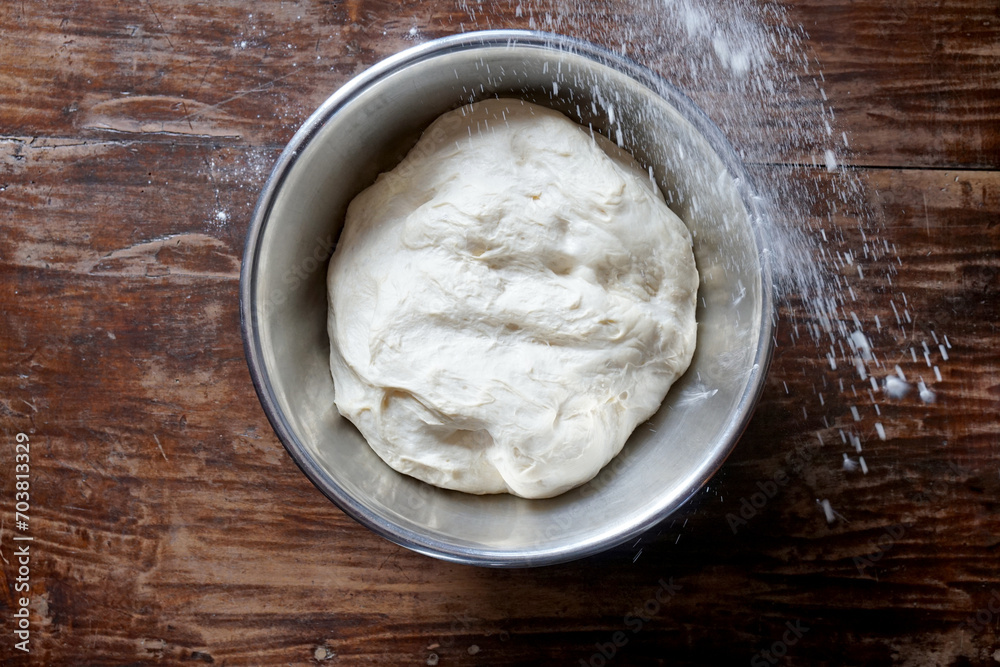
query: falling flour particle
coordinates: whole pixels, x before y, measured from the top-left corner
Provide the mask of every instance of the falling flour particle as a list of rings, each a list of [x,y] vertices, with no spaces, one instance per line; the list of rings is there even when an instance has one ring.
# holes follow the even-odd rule
[[[590,16],[590,4],[579,0],[553,0],[545,3],[518,1],[517,16],[525,16],[532,28],[567,34],[601,43],[656,71],[688,93],[754,163],[795,161],[799,166],[801,179],[763,176],[758,192],[762,206],[771,213],[763,226],[774,260],[777,300],[792,299],[797,339],[799,324],[817,343],[817,355],[835,388],[837,375],[849,373],[872,385],[871,408],[881,418],[878,402],[879,382],[894,366],[888,359],[912,359],[908,347],[917,332],[903,328],[920,316],[897,308],[897,301],[907,307],[905,295],[893,290],[903,263],[894,244],[884,236],[885,225],[865,180],[852,170],[842,168],[838,152],[852,145],[847,133],[837,126],[833,112],[838,101],[827,99],[823,75],[804,28],[774,4],[698,0],[624,0],[628,9],[613,23],[597,25],[580,17]],[[842,404],[817,391],[803,392],[795,414],[808,421],[811,413],[829,430],[840,417],[822,413]],[[483,3],[463,3],[471,20],[461,26],[463,30],[523,27],[502,24],[488,12],[479,11]],[[885,399],[902,399],[913,389],[899,365],[895,374],[882,380]],[[862,239],[843,234],[833,220],[851,217]],[[830,345],[852,348],[841,364]],[[946,362],[951,345],[945,336],[939,358]],[[872,325],[877,337],[871,339],[860,332]],[[881,440],[891,423],[875,426]],[[821,206],[827,207],[826,217],[809,213]],[[784,384],[789,395],[796,395],[790,377]],[[849,302],[859,317],[844,317]],[[920,390],[922,400],[934,393],[925,387]],[[825,168],[830,174],[820,177],[813,172]],[[934,366],[934,377],[940,382],[941,371]],[[858,461],[864,473],[868,470],[863,458]],[[843,270],[850,263],[857,270]]]
[[[911,386],[906,382],[895,376],[888,376],[885,380],[884,390],[892,399],[902,399],[909,393]]]
[[[838,164],[836,156],[832,150],[827,149],[824,154],[825,159],[825,163],[827,170],[831,172],[836,171]]]
[[[936,398],[936,393],[929,389],[921,379],[918,383],[919,396],[924,403],[929,404],[935,402]]]
[[[871,361],[873,357],[869,340],[862,331],[856,330],[851,334],[850,338],[852,342],[864,361]]]
[[[824,513],[827,523],[833,523],[835,519],[835,515],[830,502],[827,498],[819,502]]]

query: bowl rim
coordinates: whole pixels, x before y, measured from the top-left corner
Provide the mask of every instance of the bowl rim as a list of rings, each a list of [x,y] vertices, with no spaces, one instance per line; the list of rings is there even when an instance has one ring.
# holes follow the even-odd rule
[[[774,296],[770,251],[760,223],[767,218],[741,160],[720,129],[694,102],[660,75],[626,57],[585,40],[556,33],[526,30],[485,30],[442,37],[409,48],[387,57],[349,80],[322,103],[299,128],[280,155],[268,177],[253,212],[245,243],[240,275],[240,327],[251,380],[269,422],[287,452],[313,485],[348,516],[390,541],[417,552],[451,562],[494,567],[528,567],[560,563],[597,554],[639,536],[678,510],[706,484],[731,454],[747,426],[762,392],[773,352]],[[634,79],[673,106],[706,140],[732,176],[750,220],[760,266],[761,294],[760,333],[747,386],[723,435],[730,443],[688,476],[688,486],[670,502],[628,524],[579,544],[559,547],[538,545],[529,550],[480,548],[456,545],[407,529],[369,510],[344,490],[310,455],[279,406],[265,362],[259,329],[255,281],[261,243],[277,195],[301,153],[329,119],[372,84],[416,63],[453,52],[498,47],[517,47],[578,54]]]

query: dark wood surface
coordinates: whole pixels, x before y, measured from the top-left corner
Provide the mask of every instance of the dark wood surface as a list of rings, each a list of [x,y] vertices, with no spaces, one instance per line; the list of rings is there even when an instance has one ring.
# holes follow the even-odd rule
[[[797,145],[769,140],[781,119],[815,118],[823,102],[807,77],[786,79],[779,95],[755,101],[754,123],[737,122],[741,103],[724,87],[691,76],[658,3],[288,2],[28,2],[0,3],[0,458],[0,663],[16,665],[582,664],[994,665],[1000,663],[1000,6],[993,0],[742,3],[767,30],[803,29],[800,46],[779,69],[805,54],[850,145],[843,158],[891,252],[867,279],[852,282],[860,316],[890,324],[873,341],[887,365],[922,366],[922,341],[948,336],[947,359],[931,344],[941,381],[922,368],[938,400],[876,400],[837,388],[850,371],[829,369],[823,345],[802,332],[812,312],[794,292],[781,301],[776,353],[764,397],[738,448],[705,492],[641,539],[583,561],[531,570],[495,571],[439,562],[391,544],[347,518],[308,483],[275,438],[256,399],[243,357],[238,318],[238,271],[248,221],[259,190],[285,141],[320,102],[361,69],[416,42],[477,27],[548,27],[619,47],[681,84],[713,116],[768,182],[790,182],[789,192],[835,192],[832,177]],[[30,535],[30,655],[15,647],[19,535]],[[15,523],[15,445],[18,432],[30,438],[30,530],[18,531]],[[825,221],[824,197],[803,203],[803,227],[821,220],[843,249],[865,243],[849,209]],[[861,433],[869,472],[844,470],[840,428]],[[741,525],[732,519],[780,471],[789,479]],[[721,25],[732,19],[730,2],[704,3]],[[680,588],[663,606],[652,604],[663,580]],[[892,306],[907,310],[914,322],[896,328]],[[655,612],[637,630],[634,615],[648,603]],[[819,502],[825,498],[838,515],[828,524]]]

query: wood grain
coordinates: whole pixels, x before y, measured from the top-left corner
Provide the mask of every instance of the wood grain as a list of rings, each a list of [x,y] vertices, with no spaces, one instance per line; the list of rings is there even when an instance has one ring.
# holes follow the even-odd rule
[[[646,3],[196,2],[153,0],[135,3],[11,2],[0,5],[0,439],[0,617],[0,662],[13,665],[286,664],[743,664],[788,650],[780,664],[991,665],[998,660],[1000,509],[1000,135],[998,131],[1000,15],[994,2],[826,3],[792,0],[755,9],[769,26],[804,26],[804,48],[821,70],[826,102],[808,77],[789,77],[775,97],[746,100],[714,81],[697,81],[682,56],[704,46],[663,32],[670,24]],[[284,143],[322,100],[362,68],[415,42],[485,26],[554,28],[626,50],[687,89],[742,149],[762,179],[804,193],[802,229],[815,241],[823,228],[831,251],[857,249],[875,237],[893,249],[864,263],[865,280],[851,266],[837,269],[880,357],[879,381],[899,367],[933,386],[935,402],[868,392],[849,365],[830,369],[826,343],[805,333],[817,315],[803,295],[789,291],[781,302],[775,356],[764,397],[738,448],[702,494],[643,538],[584,561],[524,571],[492,571],[439,562],[395,546],[346,518],[306,481],[270,430],[250,383],[239,334],[238,273],[244,237],[257,194]],[[850,139],[841,155],[873,215],[861,228],[850,206],[827,218],[838,176],[810,166],[817,144],[787,142],[787,119],[812,118],[823,104]],[[16,433],[28,434],[31,445],[31,654],[14,649],[15,570],[13,454]],[[869,473],[842,468],[859,454],[841,434],[858,436]],[[732,5],[716,0],[704,4],[723,25]],[[680,587],[665,605],[654,604],[662,582]],[[826,499],[838,516],[828,524],[818,501]],[[942,379],[924,363],[923,342]]]

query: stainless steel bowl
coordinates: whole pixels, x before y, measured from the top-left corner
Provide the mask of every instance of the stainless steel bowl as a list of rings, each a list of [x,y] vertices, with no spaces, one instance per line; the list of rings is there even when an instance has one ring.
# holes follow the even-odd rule
[[[718,129],[688,99],[654,73],[601,48],[565,36],[519,31],[490,31],[448,37],[417,46],[377,64],[342,87],[309,118],[280,157],[260,197],[247,238],[241,276],[241,321],[249,368],[262,405],[280,440],[311,481],[346,513],[384,537],[419,552],[453,561],[492,566],[535,566],[588,556],[633,538],[669,515],[701,488],[730,453],[749,420],[762,388],[772,345],[772,287],[761,216],[741,164]],[[428,124],[442,113],[469,102],[496,96],[515,96],[552,107],[616,140],[650,168],[673,208],[692,230],[700,274],[697,350],[689,370],[671,390],[657,415],[636,430],[621,453],[590,483],[550,500],[528,500],[508,495],[476,496],[439,489],[393,471],[374,454],[357,430],[337,413],[329,365],[325,268],[350,200],[405,155]]]

